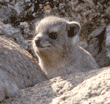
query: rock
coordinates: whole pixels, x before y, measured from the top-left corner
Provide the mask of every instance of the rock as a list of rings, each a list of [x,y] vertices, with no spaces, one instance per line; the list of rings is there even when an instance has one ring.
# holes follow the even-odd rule
[[[107,56],[110,58],[110,25],[108,25],[106,29],[106,41],[105,39],[106,43]]]
[[[14,39],[15,42],[19,44],[19,45],[25,49],[28,49],[28,41],[25,39],[23,38],[26,37],[28,37],[28,35],[26,36],[25,34],[28,34],[29,31],[28,27],[30,27],[26,25],[28,24],[26,22],[23,26],[24,29],[25,27],[24,32],[24,34],[23,34],[22,34],[20,29],[18,28],[11,27],[13,26],[10,24],[5,24],[2,22],[0,22],[1,27],[0,30],[0,34],[4,35],[3,34],[6,36],[6,37]],[[24,37],[22,36],[24,35]]]
[[[14,98],[12,98],[8,99],[1,103],[2,104],[103,104],[109,104],[110,102],[110,67],[106,67],[106,68],[95,70],[94,70],[90,72],[76,74],[72,74],[60,77],[57,77],[41,83],[36,84],[34,87],[32,87],[25,89],[22,90],[20,95],[19,97],[17,96]]]
[[[7,57],[0,61],[0,69],[2,65],[5,69],[11,69],[21,67],[19,68],[25,67],[25,62],[26,64],[26,68],[23,69],[29,69],[26,71],[30,72],[28,65],[29,64],[33,71],[36,67],[39,69],[35,62],[31,61],[31,55],[26,51],[24,49],[28,50],[29,52],[32,51],[31,46],[31,42],[27,40],[30,36],[29,35],[29,24],[33,24],[32,20],[36,19],[35,18],[39,19],[41,17],[51,15],[56,15],[62,17],[66,17],[70,20],[76,20],[80,22],[82,26],[82,29],[81,36],[86,37],[87,40],[89,35],[90,35],[89,40],[89,44],[84,40],[82,41],[76,40],[78,44],[89,51],[95,59],[98,64],[102,67],[110,65],[110,29],[110,25],[107,26],[106,21],[110,21],[110,6],[109,8],[110,1],[104,0],[97,0],[99,1],[93,0],[78,0],[73,2],[73,0],[71,1],[66,0],[64,1],[58,2],[58,0],[51,1],[33,0],[0,0],[0,35],[4,35],[9,38],[10,38],[16,42],[16,43],[11,42],[10,40],[5,43],[10,42],[2,49],[0,46],[0,52],[3,50],[2,54],[0,55],[0,59],[1,59],[3,55],[5,58],[5,54]],[[42,83],[35,86],[31,88],[23,89],[21,92],[20,98],[10,99],[4,102],[4,103],[10,104],[14,104],[18,103],[19,104],[26,103],[30,104],[37,103],[43,104],[47,103],[47,104],[51,103],[55,104],[60,103],[75,103],[79,104],[92,103],[98,104],[96,103],[105,103],[110,104],[109,97],[110,99],[109,94],[108,95],[109,99],[107,97],[107,93],[109,93],[109,89],[107,91],[106,87],[108,83],[109,87],[109,80],[107,84],[104,85],[99,84],[100,88],[96,87],[97,91],[96,93],[94,90],[91,86],[95,85],[93,80],[92,78],[96,78],[94,82],[100,83],[107,82],[106,78],[104,79],[103,73],[102,72],[102,77],[100,75],[100,78],[96,76],[92,77],[91,80],[88,79],[88,82],[84,81],[86,78],[91,76],[90,73],[83,74],[79,73],[81,74],[76,74],[76,76],[72,74],[64,77],[58,77]],[[0,77],[7,80],[4,84],[1,84],[3,82],[0,82],[0,95],[0,99],[8,98],[9,93],[7,89],[10,87],[11,88],[10,93],[15,91],[19,89],[15,84],[14,81],[15,79],[19,81],[20,79],[20,83],[24,83],[23,82],[19,77],[15,78],[16,74],[17,73],[12,71],[14,76],[13,81],[9,81],[11,80],[11,76],[9,77],[10,74],[4,74],[5,70],[4,71],[0,71]],[[38,79],[42,79],[42,81],[44,81],[46,76],[43,74],[38,75],[40,76],[36,76],[37,72],[32,71],[35,72],[34,77]],[[10,62],[14,64],[15,62],[16,61],[11,61],[12,58],[13,60],[17,59],[14,57],[18,57],[17,60],[21,64],[19,64],[14,67],[9,64]],[[86,83],[90,82],[91,81],[92,82],[90,86],[91,90],[88,87]],[[7,54],[7,49],[11,54],[12,52],[14,56],[10,55],[9,57]],[[18,43],[23,48],[18,49],[18,45],[15,44]],[[104,71],[108,70],[107,72],[105,72],[106,77],[107,77],[107,73],[109,73],[109,68]],[[5,86],[5,89],[1,89],[1,85]],[[32,82],[28,79],[28,75],[25,79],[29,80],[29,82]],[[101,82],[97,79],[103,78]],[[49,9],[44,10],[48,5]],[[37,70],[39,74],[43,72]],[[24,59],[28,60],[29,61],[24,62]],[[10,59],[10,61],[7,60],[8,56]],[[84,82],[85,83],[80,84],[83,80]],[[34,84],[32,85],[35,85],[37,81],[37,79]],[[87,92],[82,92],[86,89]],[[98,91],[101,92],[102,90],[102,93],[98,93]],[[18,50],[16,54],[15,51],[16,50]],[[106,101],[103,101],[105,97]],[[24,75],[22,73],[21,77]],[[31,86],[31,85],[27,86],[27,87]],[[95,96],[95,94],[97,95],[99,96]],[[83,99],[85,99],[85,103],[84,101]],[[100,28],[98,27],[103,26]],[[11,48],[14,47],[15,49]],[[33,52],[30,53],[34,54]],[[1,75],[2,72],[3,75]],[[21,50],[20,52],[18,51]],[[5,60],[7,61],[2,61]],[[41,76],[40,78],[38,77]],[[105,88],[105,93],[104,91]],[[80,96],[77,95],[79,94]],[[70,100],[71,102],[68,101]],[[94,102],[91,101],[93,100]]]
[[[106,24],[104,24],[101,28],[97,29],[94,31],[92,33],[88,38],[89,41],[90,39],[98,36],[103,32],[106,27]]]
[[[25,0],[26,3],[31,2],[31,0]]]
[[[27,50],[28,48],[28,41],[24,39],[24,38],[21,33],[17,33],[12,36],[12,37],[16,42],[17,43],[22,47]]]
[[[69,103],[74,104],[102,104],[100,103],[109,104],[110,102],[110,93],[109,95],[110,91],[110,66],[109,68],[105,68],[105,70],[104,70],[97,75],[95,75],[95,76],[84,81],[80,84],[76,86],[76,87],[64,94],[59,97],[59,96],[53,99],[51,104],[60,104],[58,103],[67,104],[71,104]]]
[[[24,2],[22,0],[18,1],[15,5],[15,10],[17,11],[18,15],[23,11],[24,11]]]
[[[5,33],[5,32],[2,26],[0,24],[0,35],[6,34]]]
[[[12,37],[14,34],[19,33],[20,33],[20,29],[18,28],[11,27],[13,26],[10,24],[5,24],[2,22],[0,22],[0,24],[3,29],[6,33],[5,35],[8,37]]]
[[[0,0],[0,3],[4,3],[4,0]]]
[[[20,22],[20,26],[19,26],[22,31],[22,35],[23,35],[25,39],[29,37],[28,35],[29,31],[29,24],[26,22]]]
[[[9,3],[11,1],[9,0],[5,0],[5,2]]]
[[[11,9],[6,6],[1,6],[0,4],[0,19],[1,21],[8,20],[11,15]]]
[[[99,65],[101,67],[109,66],[110,64],[110,59],[107,55],[107,45],[106,47],[108,40],[107,38],[109,37],[106,37],[106,33],[108,34],[109,32],[110,31],[106,32],[107,28],[106,30],[107,27],[105,23],[101,28],[97,29],[94,31],[92,33],[89,37],[88,39],[89,43],[89,44],[87,48],[87,49],[92,55],[96,61]]]
[[[42,72],[37,64],[37,62],[33,60],[33,58],[27,51],[22,48],[17,44],[11,40],[0,36],[0,101],[6,98],[14,96],[16,96],[14,95],[20,91],[19,89],[20,89],[32,86],[43,81],[47,80],[47,78],[43,72]]]

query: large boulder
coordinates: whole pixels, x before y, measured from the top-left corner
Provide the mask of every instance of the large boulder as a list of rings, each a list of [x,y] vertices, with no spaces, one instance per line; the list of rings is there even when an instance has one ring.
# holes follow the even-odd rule
[[[32,55],[27,51],[22,48],[17,44],[11,40],[4,37],[0,37],[0,101],[8,97],[16,96],[15,95],[15,93],[19,92],[19,88],[20,89],[32,86],[36,84],[46,80],[47,78],[43,72],[42,72],[37,64],[38,63],[34,61]]]
[[[88,45],[87,49],[92,55],[100,67],[103,67],[110,66],[110,55],[109,57],[110,51],[110,35],[109,37],[110,31],[110,26],[109,24],[105,24],[103,25],[98,29],[97,29],[90,34],[88,38]]]
[[[110,102],[110,67],[107,68],[99,69],[89,72],[76,74],[67,75],[62,77],[58,77],[51,79],[48,81],[43,82],[39,84],[37,84],[33,87],[32,87],[25,89],[22,90],[20,96],[16,96],[16,98],[14,98],[6,100],[0,104],[109,104]]]

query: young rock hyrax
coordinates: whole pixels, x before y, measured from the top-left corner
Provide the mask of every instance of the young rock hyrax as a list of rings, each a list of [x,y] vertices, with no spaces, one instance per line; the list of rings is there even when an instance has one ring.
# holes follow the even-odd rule
[[[70,22],[64,19],[58,17],[52,16],[48,16],[50,17],[45,17],[45,18],[41,20],[36,28],[36,35],[33,40],[32,42],[33,46],[33,48],[38,58],[39,64],[39,65],[43,71],[44,71],[48,78],[57,77],[55,76],[63,75],[71,73],[83,72],[98,68],[98,66],[92,56],[85,50],[81,47],[75,44],[75,36],[78,36],[79,32],[80,34],[81,27],[79,23],[74,21]]]

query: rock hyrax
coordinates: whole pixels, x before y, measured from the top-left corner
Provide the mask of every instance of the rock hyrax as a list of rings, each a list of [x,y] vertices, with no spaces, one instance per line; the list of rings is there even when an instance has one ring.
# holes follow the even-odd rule
[[[83,72],[98,68],[98,66],[93,58],[90,54],[89,52],[88,52],[80,46],[79,47],[76,43],[75,45],[75,37],[79,35],[81,28],[80,24],[79,23],[74,21],[70,22],[64,19],[58,17],[52,16],[48,16],[50,17],[45,17],[45,18],[41,20],[36,28],[36,35],[33,40],[32,42],[33,46],[33,48],[38,58],[39,64],[39,65],[43,71],[44,71],[48,78],[57,77],[55,76],[63,75],[71,73]]]

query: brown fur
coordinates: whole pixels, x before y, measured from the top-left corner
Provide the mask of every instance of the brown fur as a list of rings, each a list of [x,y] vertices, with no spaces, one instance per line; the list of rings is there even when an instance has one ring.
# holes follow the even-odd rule
[[[52,16],[48,16],[50,17],[46,17],[40,21],[40,22],[36,28],[36,35],[34,39],[33,40],[33,48],[37,56],[39,61],[39,65],[43,71],[44,71],[48,78],[52,78],[61,75],[65,75],[65,74],[81,72],[87,71],[98,68],[98,66],[92,56],[85,50],[81,47],[76,44],[75,37],[77,37],[79,35],[81,28],[80,24],[79,23],[74,21],[70,22],[64,19],[58,17]],[[53,37],[55,38],[52,38]]]

